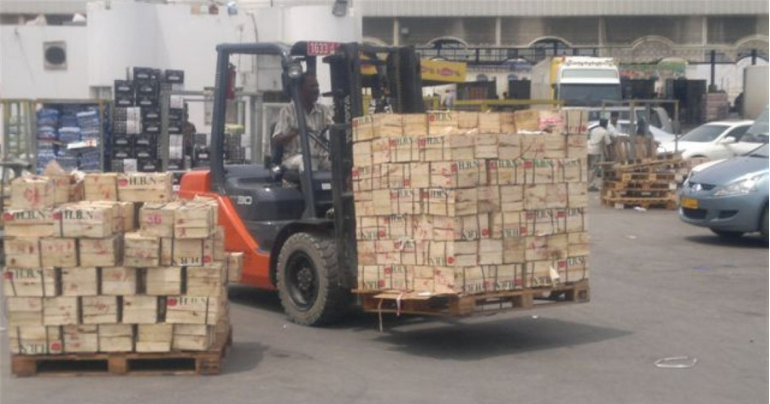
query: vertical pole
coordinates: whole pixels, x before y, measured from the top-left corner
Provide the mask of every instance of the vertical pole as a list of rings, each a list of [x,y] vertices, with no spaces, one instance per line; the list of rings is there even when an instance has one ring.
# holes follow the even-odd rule
[[[394,18],[393,23],[392,42],[394,46],[399,46],[400,44],[400,21],[398,18]]]
[[[717,91],[716,90],[715,79],[716,57],[716,51],[711,49],[710,54],[710,85],[708,91],[709,93]]]
[[[635,103],[632,99],[630,102],[629,119],[629,135],[630,147],[629,152],[630,156],[630,162],[635,160],[636,129],[636,124]]]
[[[603,57],[607,56],[604,51],[606,36],[606,22],[605,17],[599,17],[598,32],[598,45],[599,47],[597,56]]]
[[[499,48],[502,44],[502,18],[500,17],[496,17],[495,22],[495,45]]]
[[[751,63],[752,65],[756,65],[757,61],[757,49],[752,49],[751,52]]]

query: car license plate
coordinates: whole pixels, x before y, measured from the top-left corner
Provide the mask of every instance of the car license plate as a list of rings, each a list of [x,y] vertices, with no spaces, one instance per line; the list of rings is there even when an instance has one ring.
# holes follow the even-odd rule
[[[681,207],[691,209],[698,209],[698,200],[694,198],[685,197],[681,197],[680,203]]]

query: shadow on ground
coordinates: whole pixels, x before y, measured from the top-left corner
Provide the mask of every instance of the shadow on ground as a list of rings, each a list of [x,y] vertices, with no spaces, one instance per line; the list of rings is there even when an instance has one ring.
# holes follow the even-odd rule
[[[249,342],[241,342],[235,341],[230,348],[224,361],[223,362],[224,366],[223,371],[224,374],[247,372],[255,369],[265,356],[265,352],[269,349],[268,347],[257,343]]]
[[[246,286],[236,285],[231,285],[228,289],[228,294],[230,302],[264,310],[275,313],[283,313],[283,309],[280,302],[277,292],[273,291],[268,291]]]
[[[703,234],[705,235],[695,235],[686,237],[686,240],[700,244],[714,246],[722,246],[726,247],[751,249],[758,248],[768,248],[768,241],[757,235],[748,235],[743,237],[732,239],[727,239],[721,238],[715,235]]]
[[[471,361],[504,355],[513,355],[549,349],[571,347],[624,337],[632,333],[628,331],[584,324],[556,319],[539,318],[535,319],[531,316],[524,316],[477,323],[460,322],[453,324],[443,324],[434,320],[434,324],[428,328],[421,326],[404,330],[396,329],[387,330],[377,341],[390,345],[392,349],[412,355],[441,359],[447,359]]]

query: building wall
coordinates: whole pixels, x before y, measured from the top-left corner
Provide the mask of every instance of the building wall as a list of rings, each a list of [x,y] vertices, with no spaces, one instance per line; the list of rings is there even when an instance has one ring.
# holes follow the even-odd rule
[[[48,26],[44,27],[22,26],[1,26],[0,31],[2,45],[0,49],[0,94],[1,98],[42,99],[84,99],[89,97],[88,70],[89,53],[86,27]],[[66,69],[60,70],[46,70],[44,66],[43,43],[52,41],[60,41],[66,43],[67,56]]]

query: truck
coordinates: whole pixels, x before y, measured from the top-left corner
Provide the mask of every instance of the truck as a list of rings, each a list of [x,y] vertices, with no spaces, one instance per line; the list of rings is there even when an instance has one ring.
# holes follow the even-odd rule
[[[762,66],[747,66],[744,71],[744,90],[742,98],[742,106],[741,115],[746,119],[755,119],[764,111],[768,104],[768,65]]]
[[[554,100],[563,101],[563,106],[600,106],[603,100],[617,101],[621,100],[621,87],[619,70],[616,62],[611,58],[570,56],[560,56],[556,57],[547,57],[532,68],[531,77],[531,93],[533,99]]]

